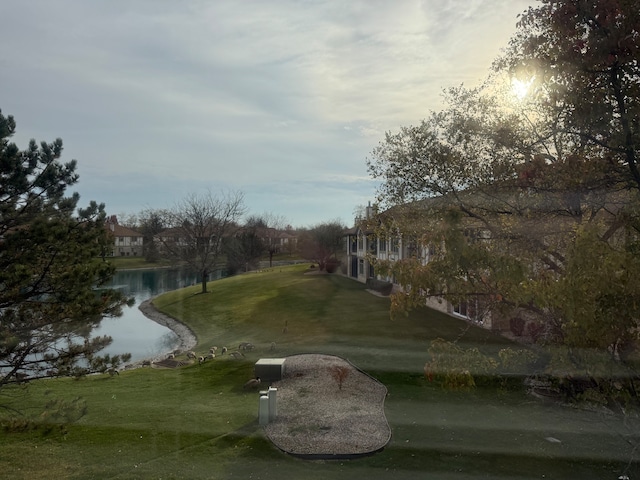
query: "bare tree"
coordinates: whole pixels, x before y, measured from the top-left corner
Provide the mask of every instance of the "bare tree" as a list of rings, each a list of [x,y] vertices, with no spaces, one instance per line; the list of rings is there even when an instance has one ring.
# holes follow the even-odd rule
[[[123,226],[134,230],[139,228],[142,219],[138,214],[134,213],[121,212],[116,215],[118,220],[118,224]]]
[[[241,271],[246,271],[258,267],[260,258],[266,253],[266,244],[261,235],[261,227],[253,221],[254,217],[250,217],[245,224],[245,225],[238,229],[234,235],[226,239],[224,243],[224,250],[227,260],[227,271],[231,274]]]
[[[280,251],[279,236],[287,223],[287,222],[284,216],[274,214],[272,213],[266,212],[259,216],[255,215],[248,218],[246,224],[255,228],[262,240],[266,251],[269,255],[269,266],[272,268],[273,256]]]
[[[158,235],[160,239],[164,252],[174,259],[185,263],[201,275],[202,293],[207,293],[207,281],[210,273],[214,271],[219,262],[223,249],[223,243],[225,238],[233,234],[237,228],[237,221],[243,215],[245,208],[243,203],[244,195],[240,192],[226,192],[216,196],[209,191],[203,195],[191,194],[166,213],[166,224],[170,227]]]
[[[344,243],[344,233],[346,228],[339,219],[321,223],[310,228],[309,230],[301,232],[300,239],[300,247],[302,255],[308,260],[318,263],[320,270],[331,271],[340,264],[339,253],[342,251]]]

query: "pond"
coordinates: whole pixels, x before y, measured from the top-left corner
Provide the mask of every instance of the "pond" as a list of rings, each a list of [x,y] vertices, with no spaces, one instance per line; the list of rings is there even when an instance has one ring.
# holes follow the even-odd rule
[[[111,355],[125,353],[131,353],[133,362],[155,357],[176,347],[178,343],[178,338],[171,330],[150,320],[142,314],[138,307],[144,301],[165,292],[196,284],[199,280],[197,275],[185,269],[155,269],[126,270],[117,272],[112,280],[112,288],[116,288],[135,299],[133,307],[125,307],[122,316],[117,318],[105,318],[101,323],[100,327],[94,331],[95,335],[107,335],[113,338],[113,343],[100,353]],[[216,278],[220,278],[222,272],[217,272]]]

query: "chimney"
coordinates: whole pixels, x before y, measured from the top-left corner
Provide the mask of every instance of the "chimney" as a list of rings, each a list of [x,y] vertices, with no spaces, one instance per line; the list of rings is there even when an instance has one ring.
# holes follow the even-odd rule
[[[114,232],[115,230],[115,225],[117,225],[117,219],[116,215],[112,215],[107,219],[107,223],[111,232]]]
[[[369,200],[368,205],[366,208],[366,219],[371,219],[377,212],[377,208],[374,204],[374,206],[372,206],[370,201]]]

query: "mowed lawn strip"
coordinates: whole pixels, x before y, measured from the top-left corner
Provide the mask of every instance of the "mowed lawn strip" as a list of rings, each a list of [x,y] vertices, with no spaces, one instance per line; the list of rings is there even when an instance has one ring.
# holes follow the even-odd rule
[[[198,336],[197,353],[205,353],[212,345],[236,348],[240,342],[252,342],[256,347],[240,360],[223,357],[177,369],[139,369],[123,372],[118,376],[97,375],[78,380],[64,379],[35,382],[27,389],[20,387],[3,393],[2,402],[37,416],[49,400],[82,397],[88,411],[79,421],[61,428],[51,417],[46,428],[5,430],[0,436],[0,475],[9,478],[173,478],[177,479],[270,478],[276,473],[283,478],[325,479],[415,478],[422,475],[449,478],[616,478],[626,469],[632,479],[638,474],[631,433],[617,417],[541,403],[521,392],[479,388],[471,392],[447,392],[425,379],[422,373],[430,341],[440,337],[492,354],[511,344],[508,340],[454,318],[423,308],[393,322],[389,317],[389,300],[369,294],[361,284],[337,275],[305,275],[303,267],[282,268],[211,282],[209,294],[199,294],[199,286],[171,292],[154,300],[157,307],[187,323]],[[258,358],[304,352],[317,352],[341,355],[385,383],[389,390],[385,411],[394,435],[387,449],[372,457],[350,462],[307,462],[288,457],[273,447],[257,424],[257,394],[243,390],[242,385],[253,373],[253,365]]]
[[[466,322],[432,310],[422,309],[413,312],[407,317],[391,321],[389,313],[389,299],[378,297],[366,291],[365,286],[352,280],[338,275],[304,274],[305,267],[298,266],[238,276],[214,283],[210,293],[202,295],[197,286],[184,289],[162,295],[153,302],[158,309],[187,323],[198,336],[197,351],[206,351],[211,346],[226,346],[234,350],[242,342],[252,342],[260,353],[272,356],[306,352],[328,353],[344,356],[365,369],[384,367],[422,372],[426,358],[426,352],[431,340],[440,337],[455,340],[463,347],[477,347],[486,353],[497,354],[498,349],[515,345],[507,339],[480,328],[473,328]],[[271,354],[271,343],[276,343],[276,352]],[[382,362],[375,358],[378,354],[386,358]]]

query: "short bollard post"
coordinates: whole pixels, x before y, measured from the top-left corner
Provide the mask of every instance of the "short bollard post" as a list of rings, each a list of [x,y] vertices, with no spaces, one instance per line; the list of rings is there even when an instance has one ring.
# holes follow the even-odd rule
[[[269,387],[268,392],[268,398],[269,406],[268,404],[269,416],[269,421],[274,421],[277,416],[277,388],[273,387]]]
[[[259,399],[259,425],[267,425],[269,422],[269,397],[266,395],[261,395]]]

